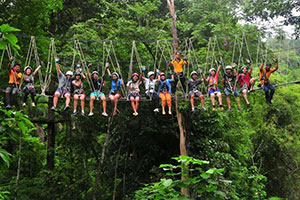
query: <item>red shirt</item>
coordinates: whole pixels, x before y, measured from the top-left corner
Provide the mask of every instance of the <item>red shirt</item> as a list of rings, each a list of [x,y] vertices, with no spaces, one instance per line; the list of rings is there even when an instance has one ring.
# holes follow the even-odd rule
[[[218,83],[219,73],[216,73],[214,77],[213,76],[209,76],[207,80],[208,80],[209,88],[209,90],[213,88],[217,88],[218,87]]]
[[[251,77],[251,73],[249,72],[247,73],[245,74],[247,75],[243,74],[239,74],[238,79],[240,84],[240,88],[241,87],[246,83],[248,87],[250,82]]]

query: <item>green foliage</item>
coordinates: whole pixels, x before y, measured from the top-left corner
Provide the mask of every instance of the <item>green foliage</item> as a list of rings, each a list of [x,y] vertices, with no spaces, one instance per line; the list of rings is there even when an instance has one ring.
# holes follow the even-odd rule
[[[7,24],[2,24],[0,27],[0,50],[5,50],[7,47],[7,45],[10,45],[12,49],[16,51],[20,49],[20,48],[17,44],[18,40],[16,36],[10,32],[13,32],[20,31],[19,29],[12,27]]]
[[[202,165],[208,165],[210,162],[196,159],[191,157],[185,156],[173,157],[179,164],[177,165],[167,164],[163,164],[159,166],[165,171],[167,171],[166,176],[171,177],[167,179],[165,178],[161,179],[160,182],[153,183],[144,185],[145,187],[137,191],[136,190],[135,199],[195,199],[199,198],[212,199],[222,199],[227,197],[224,191],[220,190],[222,184],[229,184],[232,182],[221,178],[224,169],[210,168],[206,170]],[[191,198],[188,198],[181,195],[180,188],[185,188],[189,190],[191,194]],[[179,180],[181,174],[186,180]]]

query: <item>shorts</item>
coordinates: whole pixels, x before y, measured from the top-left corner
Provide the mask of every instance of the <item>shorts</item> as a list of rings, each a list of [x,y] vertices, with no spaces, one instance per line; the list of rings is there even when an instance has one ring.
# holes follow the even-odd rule
[[[220,93],[220,90],[218,89],[210,89],[208,93],[210,95],[213,93],[217,94],[215,93]]]
[[[103,95],[105,98],[105,94],[102,92],[92,92],[90,95],[90,97],[95,96],[97,98],[101,98]]]
[[[133,98],[140,97],[142,96],[137,92],[133,93],[130,93],[128,96],[128,98],[135,97]]]
[[[226,97],[231,96],[232,92],[232,90],[228,89],[230,88],[225,88],[224,91],[224,93]],[[234,90],[233,88],[233,92],[235,97],[239,97],[239,93],[237,89],[235,88]]]
[[[74,95],[78,95],[80,97],[84,95],[85,96],[86,96],[83,90],[74,90]]]
[[[198,91],[189,91],[188,95],[189,93],[189,97],[194,96],[200,97],[202,94],[201,92],[197,90]]]
[[[66,94],[70,94],[70,91],[66,89],[60,88],[59,88],[55,91],[61,94],[63,96]]]

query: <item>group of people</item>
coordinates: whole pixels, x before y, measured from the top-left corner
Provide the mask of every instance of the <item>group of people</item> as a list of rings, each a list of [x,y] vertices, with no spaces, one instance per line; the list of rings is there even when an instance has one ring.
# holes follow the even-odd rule
[[[210,68],[207,78],[199,67],[199,71],[192,71],[190,75],[192,79],[188,80],[184,74],[183,67],[188,64],[187,58],[181,59],[181,55],[178,51],[168,64],[172,69],[170,73],[171,78],[167,78],[168,75],[158,70],[148,72],[147,77],[144,74],[146,70],[145,67],[141,67],[141,72],[132,74],[131,79],[126,85],[128,94],[127,98],[130,102],[134,117],[138,115],[139,102],[141,97],[140,90],[140,85],[143,83],[145,87],[145,96],[152,101],[153,111],[158,113],[160,106],[163,115],[168,114],[172,115],[172,94],[174,94],[180,89],[189,96],[192,112],[195,112],[195,98],[199,98],[201,101],[202,110],[206,111],[203,90],[199,89],[201,84],[207,82],[207,93],[211,100],[213,112],[217,109],[216,98],[218,102],[218,106],[220,110],[224,110],[222,102],[222,94],[218,86],[220,71],[223,65],[222,60],[216,62],[218,69]],[[89,105],[90,110],[88,116],[93,116],[94,100],[101,99],[103,109],[102,116],[108,116],[106,109],[106,97],[103,91],[105,84],[105,76],[101,77],[97,71],[90,72],[90,64],[87,69],[86,78],[79,62],[76,66],[75,73],[68,71],[64,74],[60,69],[59,58],[55,59],[58,78],[58,87],[53,96],[53,105],[51,110],[56,111],[59,97],[65,98],[65,105],[64,110],[70,109],[71,96],[73,96],[73,114],[77,115],[78,100],[81,104],[81,115],[85,115],[85,100],[86,96],[83,84],[85,79],[88,78],[91,89]],[[224,89],[223,93],[226,97],[228,111],[232,111],[230,97],[233,96],[237,99],[238,110],[241,111],[240,93],[242,93],[244,99],[248,107],[250,107],[250,103],[247,96],[248,92],[253,90],[255,83],[255,79],[251,77],[253,67],[250,60],[246,59],[246,65],[242,67],[240,73],[236,68],[235,64],[225,67],[222,82]],[[21,84],[24,83],[23,92],[24,92],[23,101],[23,106],[26,106],[26,102],[29,94],[31,95],[33,108],[35,105],[35,99],[36,91],[34,85],[34,75],[41,69],[42,63],[34,70],[29,66],[25,67],[24,74],[20,73],[20,64],[16,64],[12,65],[13,58],[11,58],[8,66],[9,78],[9,85],[6,90],[6,108],[10,109],[12,104],[12,100],[14,100],[19,91]],[[278,60],[274,59],[275,65],[275,69],[268,63],[264,68],[265,62],[263,59],[260,67],[259,86],[264,89],[266,97],[266,103],[271,106],[272,100],[275,90],[269,81],[270,75],[278,69]],[[111,84],[111,88],[108,97],[114,106],[113,115],[119,114],[117,106],[119,100],[122,96],[120,91],[121,86],[125,86],[122,77],[116,72],[110,73],[109,64],[107,63],[106,68]],[[168,108],[166,113],[166,103]],[[158,104],[161,99],[161,105]]]

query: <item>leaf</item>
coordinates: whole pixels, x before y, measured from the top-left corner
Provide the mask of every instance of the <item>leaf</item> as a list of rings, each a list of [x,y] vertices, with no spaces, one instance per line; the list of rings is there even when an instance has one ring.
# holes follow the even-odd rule
[[[0,149],[0,156],[7,168],[9,168],[9,158],[10,154],[5,150],[4,149]]]
[[[16,45],[17,41],[18,43],[18,38],[14,35],[12,34],[8,34],[3,37],[12,45]]]
[[[0,31],[3,33],[13,32],[17,31],[21,31],[22,30],[9,26],[8,24],[4,24],[0,26]]]
[[[5,50],[7,45],[7,42],[3,40],[0,40],[0,50]]]

